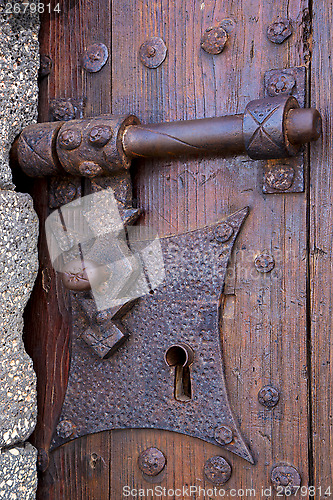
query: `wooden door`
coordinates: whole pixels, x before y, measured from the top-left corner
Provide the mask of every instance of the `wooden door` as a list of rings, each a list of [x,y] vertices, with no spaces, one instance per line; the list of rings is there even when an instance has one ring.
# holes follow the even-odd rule
[[[40,243],[41,270],[26,318],[26,343],[39,377],[39,422],[32,441],[41,449],[39,499],[117,499],[142,495],[159,499],[157,487],[166,488],[165,498],[200,498],[199,487],[204,488],[208,498],[221,498],[212,488],[223,489],[227,497],[277,498],[287,484],[300,499],[313,496],[308,487],[314,485],[316,498],[329,498],[332,476],[330,311],[331,303],[331,219],[330,88],[331,2],[299,0],[266,1],[192,0],[124,0],[68,1],[59,2],[59,12],[44,13],[41,24],[40,51],[52,59],[52,70],[40,80],[40,121],[56,120],[61,98],[68,113],[59,111],[62,118],[94,117],[103,114],[134,114],[144,123],[191,119],[242,113],[249,101],[265,96],[264,76],[269,71],[290,69],[297,81],[290,91],[324,113],[324,138],[291,163],[296,175],[289,185],[267,190],[267,169],[280,166],[244,157],[135,161],[132,166],[133,196],[143,213],[139,224],[156,228],[161,239],[214,225],[248,206],[248,211],[232,251],[220,309],[220,340],[225,384],[237,439],[242,439],[245,458],[228,447],[213,443],[212,433],[217,422],[211,422],[210,439],[159,428],[113,428],[75,438],[75,422],[69,422],[68,442],[51,450],[49,465],[45,449],[51,445],[61,412],[70,371],[70,349],[80,341],[82,315],[73,296],[71,302],[49,264],[43,230]],[[140,46],[154,36],[164,41],[168,53],[157,68],[148,68],[140,58]],[[81,56],[94,43],[104,43],[109,52],[107,62],[97,73],[84,70]],[[206,29],[223,26],[229,35],[222,53],[207,53],[200,44]],[[149,448],[158,448],[167,461],[158,475],[145,474],[139,466],[139,456]],[[34,183],[35,205],[43,221],[50,211],[47,192],[53,189],[47,180]],[[223,457],[233,469],[228,482],[216,482],[212,457]],[[285,25],[286,40],[278,40],[279,28],[275,26],[275,41],[270,40],[266,32],[273,22],[290,20],[292,34]],[[84,376],[100,364],[92,351],[85,360]],[[100,413],[104,403],[92,376],[90,388]],[[77,193],[87,194],[92,186],[75,179]],[[75,371],[82,351],[74,349]],[[301,183],[302,165],[304,169],[304,191]],[[145,369],[141,363],[132,370]]]

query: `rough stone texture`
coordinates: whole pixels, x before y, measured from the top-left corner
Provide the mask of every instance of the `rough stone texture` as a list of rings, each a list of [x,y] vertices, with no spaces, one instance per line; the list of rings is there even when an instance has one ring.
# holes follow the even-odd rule
[[[32,206],[32,200],[28,195],[9,191],[0,191],[0,325],[1,329],[0,344],[0,367],[1,373],[0,396],[0,446],[7,446],[26,439],[31,433],[34,427],[36,418],[36,400],[35,377],[30,359],[25,352],[22,343],[23,311],[29,297],[38,268],[36,243],[38,231],[38,220]]]
[[[22,128],[36,120],[38,95],[37,78],[39,64],[38,39],[39,20],[37,15],[31,13],[30,8],[24,13],[8,15],[4,13],[6,1],[0,0],[0,448],[0,499],[12,500],[34,499],[37,485],[36,462],[37,451],[28,443],[15,447],[11,446],[24,441],[31,433],[36,423],[36,382],[31,360],[25,352],[22,341],[23,311],[29,297],[37,271],[37,244],[38,222],[30,196],[11,191],[14,187],[8,160],[11,143]]]
[[[38,39],[38,16],[31,13],[29,8],[26,13],[8,15],[4,14],[5,2],[0,1],[0,187],[8,189],[13,188],[11,171],[8,164],[9,150],[13,140],[23,127],[36,120],[37,114],[37,76],[39,64]]]
[[[37,480],[35,466],[37,451],[29,444],[27,443],[21,447],[18,447],[5,450],[0,453],[0,499],[9,500],[29,500],[34,499],[37,486]]]

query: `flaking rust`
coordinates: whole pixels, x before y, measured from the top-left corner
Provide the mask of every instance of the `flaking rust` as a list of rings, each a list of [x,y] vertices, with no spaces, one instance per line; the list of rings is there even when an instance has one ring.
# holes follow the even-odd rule
[[[219,307],[228,263],[235,241],[249,210],[245,208],[217,224],[183,234],[161,239],[165,271],[165,280],[154,292],[138,299],[119,320],[119,326],[124,327],[129,334],[127,340],[107,359],[101,359],[81,337],[82,326],[76,330],[73,341],[72,360],[68,387],[61,418],[76,423],[76,437],[105,430],[118,429],[147,428],[168,430],[199,438],[217,444],[254,464],[252,456],[241,436],[229,404],[225,385],[219,325]],[[188,402],[178,401],[174,395],[175,369],[165,361],[165,352],[175,344],[185,344],[191,348],[194,354],[190,370],[192,391]],[[216,432],[224,427],[229,433],[227,440],[216,439]],[[71,439],[55,435],[52,447],[58,446]],[[220,235],[228,224],[230,237],[221,239]]]

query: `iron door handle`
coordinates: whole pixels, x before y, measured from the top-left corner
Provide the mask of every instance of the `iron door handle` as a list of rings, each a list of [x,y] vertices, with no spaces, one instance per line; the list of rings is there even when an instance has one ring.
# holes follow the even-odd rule
[[[226,156],[246,153],[253,159],[274,159],[285,158],[296,155],[300,149],[301,145],[318,139],[321,134],[322,124],[320,112],[312,108],[301,108],[294,97],[279,96],[251,101],[246,107],[244,114],[194,120],[144,125],[133,115],[122,117],[107,115],[89,119],[76,120],[65,122],[55,122],[30,125],[23,130],[14,146],[14,152],[23,171],[29,176],[40,177],[47,175],[71,174],[92,177],[99,175],[110,175],[122,169],[128,169],[133,158],[144,157],[155,157],[210,154]]]

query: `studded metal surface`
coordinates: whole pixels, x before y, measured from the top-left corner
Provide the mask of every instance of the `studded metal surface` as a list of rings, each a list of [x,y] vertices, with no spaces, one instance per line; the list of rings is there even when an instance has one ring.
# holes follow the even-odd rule
[[[224,447],[252,463],[253,459],[240,434],[230,408],[225,387],[219,326],[219,304],[228,262],[236,238],[248,212],[246,208],[228,217],[221,223],[181,235],[161,239],[166,275],[165,282],[156,289],[154,293],[140,298],[120,321],[130,335],[124,344],[108,359],[104,360],[94,353],[81,336],[87,327],[86,320],[78,315],[76,333],[73,340],[72,361],[68,387],[61,418],[65,420],[75,420],[79,436],[109,429],[132,428],[151,428],[169,430],[200,438],[216,445],[215,432],[216,427],[226,426],[232,430],[232,440]],[[169,347],[180,342],[186,343],[194,350],[194,360],[191,366],[192,399],[187,404],[174,399],[174,368],[165,364],[164,355]],[[218,242],[215,237],[215,230],[225,222],[233,228],[233,236],[225,243]],[[55,436],[53,447],[62,444],[65,440]]]

